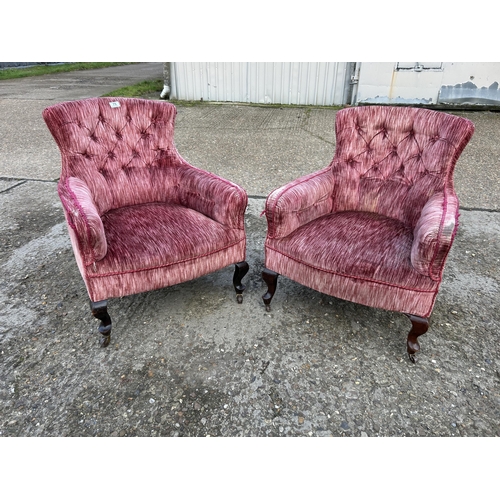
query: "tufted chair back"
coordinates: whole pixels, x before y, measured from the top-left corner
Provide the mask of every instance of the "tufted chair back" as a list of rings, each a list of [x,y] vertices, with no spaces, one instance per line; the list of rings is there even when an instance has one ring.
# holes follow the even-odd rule
[[[343,109],[336,114],[336,152],[331,164],[334,180],[333,211],[363,211],[379,213],[402,222],[410,228],[414,227],[426,202],[436,193],[441,193],[447,188],[453,188],[453,170],[457,160],[473,133],[473,125],[455,116],[425,109],[376,106]]]
[[[44,110],[43,116],[61,151],[62,163],[61,183],[65,183],[70,177],[82,179],[89,188],[100,215],[114,208],[158,201],[175,200],[177,195],[177,176],[171,160],[177,157],[177,163],[182,162],[173,143],[174,125],[176,109],[171,103],[127,98],[91,98],[86,100],[57,104]]]

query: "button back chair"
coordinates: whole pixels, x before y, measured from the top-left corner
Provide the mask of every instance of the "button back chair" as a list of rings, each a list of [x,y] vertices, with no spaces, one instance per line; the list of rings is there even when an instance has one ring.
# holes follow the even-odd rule
[[[269,290],[262,297],[268,311],[280,274],[322,293],[364,305],[404,313],[413,323],[407,339],[407,351],[411,361],[415,362],[415,354],[420,348],[417,337],[426,332],[442,278],[444,265],[457,230],[459,203],[453,186],[453,173],[456,162],[473,134],[473,123],[464,118],[441,112],[420,108],[377,106],[365,106],[340,110],[335,121],[336,145],[334,158],[328,167],[293,181],[271,192],[266,200],[265,211],[268,225],[265,243],[265,268],[262,274]]]
[[[240,281],[249,269],[245,261],[246,243],[244,215],[248,200],[246,192],[235,184],[189,164],[179,154],[174,144],[174,123],[177,110],[173,104],[160,101],[126,98],[92,98],[49,106],[43,112],[43,117],[60,150],[62,162],[62,171],[58,187],[77,264],[86,286],[90,300],[92,314],[100,321],[101,345],[105,347],[110,343],[111,320],[107,310],[108,299],[161,288],[188,281],[234,264],[233,284],[240,304],[245,287]]]

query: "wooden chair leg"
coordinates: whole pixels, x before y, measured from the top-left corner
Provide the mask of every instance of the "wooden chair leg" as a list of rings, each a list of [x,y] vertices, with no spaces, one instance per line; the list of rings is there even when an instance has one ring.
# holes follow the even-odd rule
[[[235,271],[233,277],[233,283],[236,293],[237,301],[240,305],[243,301],[243,296],[242,294],[246,287],[246,286],[241,283],[242,278],[246,275],[249,269],[249,264],[245,261],[243,261],[235,264]]]
[[[407,351],[410,359],[414,364],[416,361],[415,354],[420,350],[420,346],[418,342],[417,337],[427,332],[429,326],[429,322],[428,318],[418,317],[420,316],[407,315],[412,323],[412,327],[408,335],[407,344]]]
[[[262,298],[266,307],[266,311],[269,312],[271,309],[270,304],[276,290],[277,282],[279,274],[266,268],[262,273],[262,277],[266,284],[267,284],[268,288],[267,292],[262,296]]]
[[[90,301],[92,315],[101,322],[98,328],[99,333],[103,336],[100,341],[101,347],[107,347],[110,342],[110,338],[112,323],[111,319],[107,311],[107,299],[102,301],[94,302]]]

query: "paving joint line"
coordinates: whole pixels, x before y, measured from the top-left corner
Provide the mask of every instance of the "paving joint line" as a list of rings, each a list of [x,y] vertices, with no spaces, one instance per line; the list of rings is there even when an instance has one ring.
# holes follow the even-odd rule
[[[36,182],[53,183],[57,183],[60,179],[50,180],[44,179],[22,178],[0,177],[0,181],[7,181],[18,182],[15,184],[5,189],[0,191],[0,194],[2,194],[12,190],[28,182]],[[472,207],[460,206],[459,210],[474,212],[472,211],[491,213],[500,213],[500,209],[496,208],[490,208]],[[268,197],[264,195],[256,195],[248,194],[248,199],[259,200],[264,200]]]

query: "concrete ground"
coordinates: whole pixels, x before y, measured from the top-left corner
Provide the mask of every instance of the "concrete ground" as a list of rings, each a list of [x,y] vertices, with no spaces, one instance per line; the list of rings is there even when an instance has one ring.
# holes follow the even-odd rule
[[[415,366],[408,361],[405,342],[411,324],[402,314],[373,309],[326,296],[281,277],[270,314],[260,300],[265,288],[261,278],[266,221],[261,215],[267,193],[288,181],[326,166],[334,155],[334,108],[272,107],[226,104],[178,105],[175,140],[180,153],[192,164],[214,172],[242,185],[251,197],[246,215],[249,266],[243,304],[237,305],[232,286],[232,268],[166,289],[110,300],[108,308],[114,323],[110,347],[98,348],[97,322],[91,317],[86,291],[75,262],[56,189],[60,168],[59,152],[40,115],[44,108],[57,102],[95,96],[135,82],[162,77],[162,63],[142,63],[138,65],[0,82],[0,436],[500,436],[499,284],[500,280],[500,113],[488,111],[452,111],[473,120],[477,130],[456,166],[455,184],[461,203],[461,224],[448,261],[428,333],[420,338],[421,350]]]

